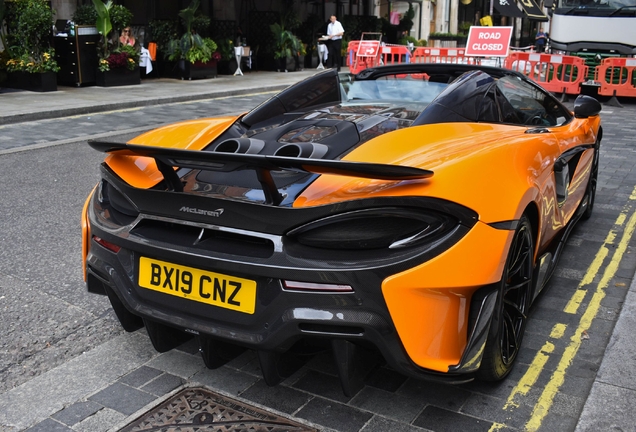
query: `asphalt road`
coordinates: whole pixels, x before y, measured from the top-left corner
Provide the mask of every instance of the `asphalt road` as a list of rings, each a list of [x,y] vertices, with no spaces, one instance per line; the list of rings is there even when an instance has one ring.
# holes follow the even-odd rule
[[[419,430],[412,425],[434,431],[457,430],[520,430],[573,431],[594,379],[636,267],[631,214],[635,213],[636,154],[632,144],[636,135],[636,102],[620,108],[606,107],[602,114],[605,133],[602,145],[596,206],[592,218],[575,228],[554,277],[534,307],[518,362],[510,377],[498,384],[471,383],[463,386],[439,386],[395,376],[384,369],[380,386],[371,382],[352,399],[343,399],[339,388],[306,387],[308,374],[317,382],[325,371],[318,361],[309,364],[307,374],[291,385],[334,404],[339,403],[367,412],[376,412],[406,430]],[[99,177],[97,167],[103,156],[84,144],[89,137],[131,136],[157,125],[184,119],[245,111],[270,95],[253,95],[213,100],[150,107],[92,115],[0,126],[0,323],[0,395],[122,334],[106,297],[87,294],[82,279],[79,217],[85,198]],[[409,414],[415,398],[422,403]],[[308,419],[320,424],[320,417]],[[393,391],[385,382],[395,383]],[[341,430],[357,430],[344,425]]]
[[[0,392],[16,386],[108,340],[122,332],[107,300],[87,293],[82,278],[79,218],[84,201],[98,180],[98,165],[104,156],[86,146],[86,139],[108,136],[120,139],[166,123],[198,117],[206,117],[245,111],[271,96],[264,94],[125,110],[100,114],[39,121],[0,126],[0,246],[0,336]]]

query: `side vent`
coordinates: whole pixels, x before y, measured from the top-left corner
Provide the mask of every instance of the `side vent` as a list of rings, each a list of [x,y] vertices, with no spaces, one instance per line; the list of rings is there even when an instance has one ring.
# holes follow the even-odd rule
[[[213,149],[214,152],[227,153],[252,154],[258,154],[264,148],[265,144],[263,140],[248,138],[235,138],[231,139],[228,139],[221,142]]]
[[[280,147],[274,154],[274,156],[284,157],[307,158],[320,159],[328,152],[328,148],[325,144],[311,143],[291,143]]]

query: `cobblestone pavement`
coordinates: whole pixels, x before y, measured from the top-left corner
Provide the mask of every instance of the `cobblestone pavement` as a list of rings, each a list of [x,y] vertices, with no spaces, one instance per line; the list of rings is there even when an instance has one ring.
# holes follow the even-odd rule
[[[151,107],[65,119],[39,121],[0,127],[0,214],[5,215],[0,222],[0,298],[2,346],[0,365],[0,431],[102,431],[119,429],[184,386],[200,385],[329,431],[503,431],[507,430],[574,431],[602,362],[636,269],[633,235],[636,177],[634,148],[636,104],[603,109],[604,128],[596,206],[592,218],[575,228],[551,283],[534,305],[518,363],[508,379],[496,384],[475,382],[455,387],[407,378],[381,365],[368,375],[364,388],[352,397],[344,397],[329,353],[318,353],[302,369],[277,386],[269,387],[263,382],[255,355],[248,351],[219,370],[207,370],[198,352],[196,339],[161,355],[153,349],[144,330],[126,334],[119,329],[106,299],[86,293],[81,280],[78,219],[83,200],[97,177],[96,168],[101,156],[83,144],[85,137],[114,132],[130,134],[170,121],[240,111],[239,105],[253,106],[268,95],[249,95],[242,98]],[[600,429],[578,426],[583,430],[608,430],[615,425],[627,430],[634,424],[618,420]],[[619,400],[606,402],[619,407]]]

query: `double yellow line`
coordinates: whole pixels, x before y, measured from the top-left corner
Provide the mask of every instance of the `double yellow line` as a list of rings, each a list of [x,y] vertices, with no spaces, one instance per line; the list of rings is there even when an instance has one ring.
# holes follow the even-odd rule
[[[587,338],[587,333],[601,306],[601,302],[606,295],[605,290],[616,273],[636,228],[636,213],[633,208],[636,200],[636,186],[623,209],[586,272],[577,289],[564,309],[565,313],[576,314],[589,291],[588,287],[599,273],[612,247],[614,251],[598,282],[586,308],[582,313],[577,327],[571,335],[570,340],[563,353],[556,368],[535,404],[531,415],[525,426],[525,431],[537,431],[551,408],[555,397],[565,380],[567,370],[572,363],[581,345],[583,339]],[[556,323],[551,331],[550,338],[537,353],[525,374],[511,392],[502,410],[509,411],[519,407],[519,400],[527,395],[539,377],[555,348],[554,342],[565,335],[567,328],[566,324]],[[501,430],[505,425],[496,423],[491,427],[491,431]],[[616,239],[621,231],[619,243],[615,244]]]

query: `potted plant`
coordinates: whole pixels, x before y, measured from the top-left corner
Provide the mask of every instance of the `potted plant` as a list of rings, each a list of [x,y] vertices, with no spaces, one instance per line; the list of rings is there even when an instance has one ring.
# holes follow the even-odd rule
[[[297,65],[299,64],[299,57],[305,54],[305,49],[301,41],[281,24],[276,23],[269,26],[275,38],[274,58],[279,60],[279,66],[278,71],[282,71],[295,70]]]
[[[7,35],[1,39],[9,54],[5,66],[8,76],[8,87],[17,88],[34,91],[53,91],[57,90],[56,72],[60,69],[54,57],[54,52],[50,45],[50,38],[53,21],[53,13],[47,2],[43,0],[15,0],[0,4],[0,9],[7,25]]]
[[[113,24],[110,13],[114,6],[111,0],[104,4],[102,0],[92,0],[98,16],[96,24],[97,29],[101,36],[98,57],[97,85],[106,87],[113,86],[140,84],[139,61],[139,53],[135,47],[126,45],[121,45],[116,34],[112,39]],[[129,23],[122,19],[117,24],[125,26]]]
[[[216,43],[211,38],[202,38],[194,29],[193,24],[197,18],[195,14],[200,4],[200,0],[192,0],[191,4],[186,8],[179,12],[185,31],[181,38],[171,40],[168,45],[167,50],[167,55],[169,60],[178,62],[179,75],[181,79],[186,79],[212,77],[216,77],[217,73],[216,61],[220,58],[220,55],[213,56],[217,49]]]

